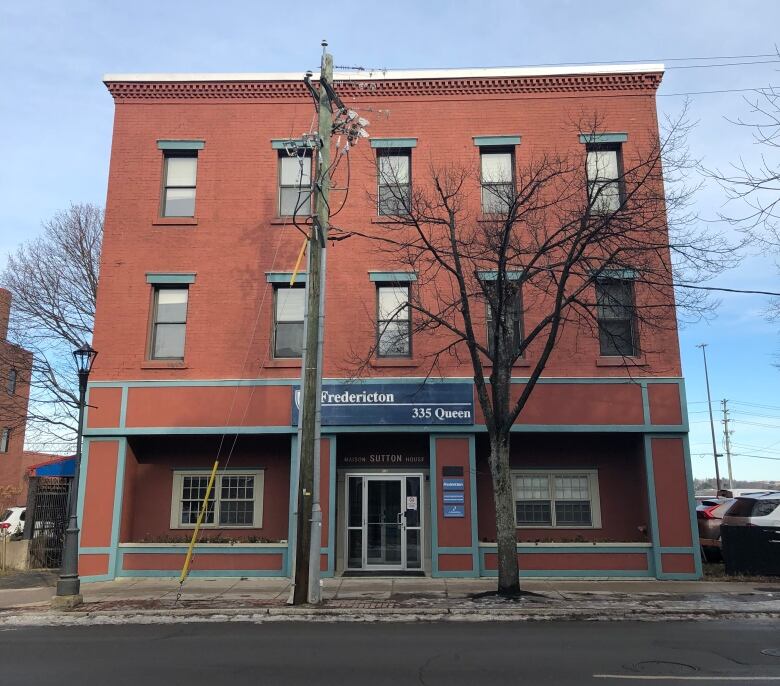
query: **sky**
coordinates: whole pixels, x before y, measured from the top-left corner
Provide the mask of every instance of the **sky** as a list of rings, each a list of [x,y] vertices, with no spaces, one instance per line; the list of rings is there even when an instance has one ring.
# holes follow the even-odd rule
[[[775,54],[780,2],[675,1],[642,2],[568,1],[382,2],[344,3],[176,0],[6,2],[0,7],[0,266],[18,244],[38,234],[41,222],[72,202],[105,203],[114,104],[100,79],[105,72],[208,72],[301,71],[318,68],[321,39],[327,37],[337,65],[391,68],[477,67],[632,61],[664,62],[668,68],[657,98],[661,116],[679,113],[684,93],[758,88],[780,83],[780,57],[684,61],[679,58]],[[706,477],[714,474],[700,343],[706,342],[719,452],[723,452],[719,400],[726,398],[732,411],[734,479],[780,479],[780,368],[780,324],[765,321],[766,297],[725,294],[713,319],[684,326],[679,335],[691,422],[691,447],[694,476]],[[689,139],[692,154],[708,166],[724,168],[739,157],[756,161],[759,153],[748,132],[728,122],[748,113],[743,92],[690,95],[690,118],[698,122]],[[711,285],[754,290],[780,291],[778,260],[755,251],[736,268],[718,277]],[[725,201],[721,190],[708,183],[698,192],[696,210],[703,219],[715,220]],[[742,65],[690,68],[694,65],[722,65],[738,60]]]

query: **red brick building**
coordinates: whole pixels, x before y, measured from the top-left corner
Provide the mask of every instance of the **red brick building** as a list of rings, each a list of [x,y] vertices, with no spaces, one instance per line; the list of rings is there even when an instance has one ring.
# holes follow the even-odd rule
[[[11,293],[5,289],[0,289],[0,513],[10,506],[23,506],[26,502],[27,489],[26,468],[33,463],[41,461],[41,455],[24,451],[26,413],[29,399],[29,381],[32,364],[32,353],[8,341],[7,338],[12,299]]]
[[[194,575],[285,576],[290,574],[296,485],[296,391],[299,384],[303,289],[288,288],[302,239],[290,220],[308,178],[285,148],[311,126],[314,107],[297,74],[227,74],[223,75],[117,75],[104,78],[116,107],[94,344],[99,353],[91,378],[81,493],[80,572],[87,579],[178,574],[212,462],[220,457],[217,496],[195,556]],[[398,271],[366,242],[352,238],[329,249],[326,301],[321,499],[323,504],[322,570],[329,575],[352,571],[474,577],[496,574],[495,531],[485,427],[473,395],[472,370],[451,357],[425,386],[427,341],[381,341],[363,380],[350,382],[355,348],[369,348],[385,308],[414,286],[416,274]],[[695,578],[699,576],[684,390],[676,335],[652,333],[630,370],[592,332],[567,331],[516,427],[512,458],[521,575]],[[664,71],[659,64],[582,68],[458,70],[335,75],[341,99],[371,120],[370,137],[351,152],[351,191],[338,218],[339,227],[382,222],[381,209],[369,198],[385,155],[409,177],[424,171],[427,158],[445,149],[456,162],[512,166],[527,152],[556,147],[585,156],[587,150],[571,126],[572,112],[599,112],[606,151],[645,146],[657,127],[655,93]],[[519,385],[530,360],[516,366]]]

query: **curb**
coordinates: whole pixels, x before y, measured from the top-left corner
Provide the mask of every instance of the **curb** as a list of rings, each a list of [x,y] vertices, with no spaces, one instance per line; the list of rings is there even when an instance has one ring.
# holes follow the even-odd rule
[[[87,612],[63,611],[0,613],[0,626],[10,627],[71,625],[82,626],[101,624],[138,624],[204,622],[230,622],[261,623],[278,621],[357,622],[478,622],[501,621],[693,621],[711,619],[739,619],[780,620],[780,611],[661,608],[584,608],[580,610],[544,608],[519,610],[510,608],[485,610],[464,608],[378,608],[366,611],[344,608],[317,609],[315,608],[288,608],[162,610],[110,610]]]

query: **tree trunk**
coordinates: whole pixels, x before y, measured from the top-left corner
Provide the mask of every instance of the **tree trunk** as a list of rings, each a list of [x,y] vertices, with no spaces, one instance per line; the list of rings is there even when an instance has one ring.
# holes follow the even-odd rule
[[[520,594],[515,518],[513,513],[514,501],[509,461],[509,433],[506,431],[490,437],[491,452],[489,460],[493,484],[496,518],[498,570],[498,594],[502,596],[516,596]]]

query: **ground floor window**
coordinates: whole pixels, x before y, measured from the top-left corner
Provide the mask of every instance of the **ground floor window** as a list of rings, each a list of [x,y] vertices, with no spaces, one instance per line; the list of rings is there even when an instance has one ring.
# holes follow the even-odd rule
[[[217,474],[214,486],[210,495],[207,509],[202,526],[213,528],[262,528],[263,478],[263,470],[250,472],[246,471]],[[175,472],[173,482],[171,528],[193,528],[196,524],[206,493],[211,472],[205,470],[192,472]]]
[[[598,475],[596,470],[529,470],[513,472],[516,523],[516,527],[535,528],[597,528],[601,527],[598,487]]]

